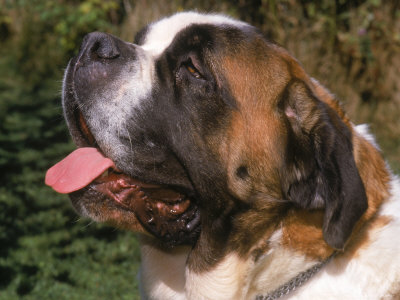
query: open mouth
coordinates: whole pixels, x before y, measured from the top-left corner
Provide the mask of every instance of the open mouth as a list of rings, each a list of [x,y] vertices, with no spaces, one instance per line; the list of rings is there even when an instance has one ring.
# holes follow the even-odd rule
[[[77,108],[74,116],[76,125],[81,135],[90,147],[79,148],[47,171],[46,178],[46,183],[59,193],[64,193],[79,197],[88,191],[103,195],[97,199],[106,197],[108,202],[112,203],[113,207],[132,213],[146,230],[167,244],[185,244],[193,242],[193,238],[198,233],[200,225],[200,215],[195,202],[184,194],[168,186],[146,183],[125,174],[116,168],[113,161],[103,155],[81,112]]]

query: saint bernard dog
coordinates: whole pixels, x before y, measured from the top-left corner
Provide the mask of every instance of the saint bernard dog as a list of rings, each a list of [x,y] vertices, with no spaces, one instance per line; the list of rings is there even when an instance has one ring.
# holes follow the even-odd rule
[[[70,132],[78,149],[48,171],[45,182],[58,192],[69,194],[74,207],[81,215],[139,233],[141,247],[140,292],[144,299],[400,299],[400,182],[387,166],[376,143],[365,125],[356,126],[351,122],[334,96],[317,81],[309,77],[298,62],[283,48],[265,39],[260,31],[248,24],[220,15],[183,12],[148,25],[136,35],[134,43],[125,42],[109,34],[95,32],[85,36],[78,55],[69,62],[63,83],[63,109]]]

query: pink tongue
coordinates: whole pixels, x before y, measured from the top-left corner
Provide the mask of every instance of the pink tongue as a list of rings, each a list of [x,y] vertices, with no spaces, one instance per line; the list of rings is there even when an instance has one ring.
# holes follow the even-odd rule
[[[78,190],[88,185],[110,167],[115,167],[113,162],[108,158],[104,157],[102,153],[99,152],[97,148],[85,147],[87,148],[79,148],[70,154],[65,158],[47,171],[45,181],[46,185],[51,186],[56,191],[60,193],[70,193]]]

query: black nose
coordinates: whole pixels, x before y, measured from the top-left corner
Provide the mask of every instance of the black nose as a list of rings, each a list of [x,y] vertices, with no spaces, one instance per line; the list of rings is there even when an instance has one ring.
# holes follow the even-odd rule
[[[82,43],[81,50],[82,56],[86,56],[86,59],[92,60],[97,61],[95,60],[114,59],[120,57],[120,51],[118,48],[118,39],[108,34],[100,32],[92,32],[94,33],[87,34],[84,38]]]

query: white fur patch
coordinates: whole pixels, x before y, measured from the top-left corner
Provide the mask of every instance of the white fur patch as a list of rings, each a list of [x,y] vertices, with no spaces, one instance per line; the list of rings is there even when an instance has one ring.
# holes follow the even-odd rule
[[[104,152],[115,161],[119,161],[124,157],[125,153],[129,153],[133,147],[130,135],[127,127],[128,121],[135,115],[135,111],[140,111],[144,106],[143,101],[148,98],[151,93],[155,81],[154,74],[154,63],[152,58],[145,54],[141,47],[136,47],[136,51],[137,59],[124,66],[120,76],[104,90],[100,92],[98,98],[103,100],[98,102],[91,112],[91,116],[89,121],[92,126],[92,132],[96,138]],[[125,146],[119,142],[122,138],[131,141],[131,145]]]
[[[186,275],[186,285],[187,299],[242,299],[242,288],[245,282],[245,279],[248,267],[248,262],[242,260],[235,254],[233,253],[226,256],[223,261],[222,261],[209,272],[195,273],[187,270]]]
[[[369,130],[369,126],[366,124],[361,124],[354,127],[357,133],[367,140],[369,142],[377,149],[380,151],[380,148],[376,141],[374,137],[370,132]]]
[[[141,244],[141,256],[140,281],[141,300],[152,299],[175,300],[181,300],[186,299],[185,294],[185,266],[190,247],[177,247],[168,252],[164,252],[146,244]]]
[[[249,275],[248,284],[246,295],[243,299],[255,299],[256,296],[262,295],[266,295],[284,284],[296,276],[301,272],[306,270],[316,264],[318,262],[306,258],[304,255],[282,247],[278,247],[260,259],[251,271]]]
[[[151,55],[157,57],[168,47],[179,32],[185,28],[193,24],[211,24],[220,25],[225,24],[239,27],[244,26],[248,26],[246,23],[235,20],[223,15],[203,14],[192,12],[183,12],[163,19],[151,25],[149,30],[146,36],[145,41],[142,47],[145,51],[151,53]]]

